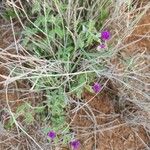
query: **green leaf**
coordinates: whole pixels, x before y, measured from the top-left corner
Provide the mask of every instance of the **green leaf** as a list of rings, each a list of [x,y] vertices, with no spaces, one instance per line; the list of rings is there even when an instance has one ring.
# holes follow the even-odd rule
[[[47,134],[49,131],[54,130],[50,127],[45,127],[42,129],[43,133]]]
[[[9,9],[6,10],[3,16],[4,16],[5,19],[9,20],[11,16],[11,18],[16,18],[17,16],[14,10],[9,8]]]
[[[14,117],[11,117],[8,122],[8,127],[12,128],[12,126],[13,126],[15,122],[13,118]]]
[[[38,30],[39,29],[27,27],[26,27],[24,32],[23,30],[23,34],[24,34],[29,37],[30,37],[36,34]]]
[[[100,19],[102,22],[106,19],[108,18],[109,14],[109,13],[108,9],[104,8],[102,8],[101,12]]]
[[[93,91],[91,86],[87,85],[86,84],[85,89],[91,93],[94,93],[94,91]]]
[[[31,124],[34,120],[34,118],[32,114],[32,112],[27,112],[23,115],[25,115],[25,120],[24,120],[27,124]]]
[[[21,104],[23,105],[18,106],[17,111],[16,109],[16,113],[24,113],[27,106],[26,103]]]
[[[55,33],[61,38],[63,38],[64,34],[63,29],[59,28],[61,27],[56,27],[54,30]]]
[[[42,113],[44,111],[45,107],[36,107],[34,110],[35,113]]]
[[[36,0],[34,3],[34,5],[32,5],[32,14],[37,13],[41,11],[41,6],[39,0]]]

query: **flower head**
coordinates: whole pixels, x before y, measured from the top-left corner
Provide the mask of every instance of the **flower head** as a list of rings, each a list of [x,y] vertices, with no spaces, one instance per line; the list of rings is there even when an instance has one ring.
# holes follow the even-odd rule
[[[96,93],[100,92],[102,88],[100,84],[98,83],[94,83],[94,85],[92,87],[93,91]]]
[[[71,141],[70,144],[73,150],[78,150],[80,146],[80,141],[78,140],[73,140],[75,141]]]
[[[103,49],[107,46],[104,44],[100,44],[99,46],[98,44],[97,50]]]
[[[101,34],[101,39],[105,41],[110,39],[111,35],[109,31],[102,31]]]
[[[49,133],[48,131],[48,135],[52,140],[56,137],[56,133],[54,131],[50,131]]]

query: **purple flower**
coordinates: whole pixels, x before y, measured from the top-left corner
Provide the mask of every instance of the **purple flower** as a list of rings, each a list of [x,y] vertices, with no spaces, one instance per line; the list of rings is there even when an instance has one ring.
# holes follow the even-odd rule
[[[105,41],[110,39],[111,35],[109,31],[102,31],[101,34],[101,39]]]
[[[97,50],[102,49],[106,48],[105,47],[105,44],[100,44],[97,48]]]
[[[78,140],[73,140],[75,141],[71,141],[70,144],[73,150],[78,150],[80,146],[80,141]]]
[[[100,84],[98,83],[94,83],[94,85],[92,87],[93,91],[96,93],[100,92],[102,88]]]
[[[56,133],[54,131],[50,131],[49,133],[48,131],[48,135],[52,140],[56,137]]]

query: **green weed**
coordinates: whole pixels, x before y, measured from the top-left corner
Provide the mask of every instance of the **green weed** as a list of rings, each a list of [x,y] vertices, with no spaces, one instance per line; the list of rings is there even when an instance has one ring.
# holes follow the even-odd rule
[[[16,120],[19,116],[23,116],[23,120],[27,125],[34,123],[35,118],[44,126],[45,121],[49,127],[44,128],[44,132],[48,132],[49,129],[53,130],[58,133],[63,133],[59,135],[59,139],[62,135],[62,138],[65,145],[71,138],[71,136],[68,125],[67,118],[67,114],[66,110],[69,106],[69,103],[67,99],[67,96],[72,94],[79,98],[80,98],[85,88],[91,92],[90,85],[96,78],[96,74],[95,71],[91,72],[90,70],[94,67],[96,69],[100,70],[107,69],[104,61],[97,63],[95,59],[95,56],[104,58],[102,57],[109,56],[104,51],[100,53],[97,51],[95,51],[97,45],[100,41],[99,36],[100,32],[99,31],[103,25],[103,24],[109,15],[109,10],[108,6],[112,3],[108,0],[100,4],[93,5],[90,1],[85,3],[84,1],[80,1],[76,2],[75,0],[71,1],[71,4],[66,1],[57,0],[53,0],[50,2],[37,0],[27,7],[23,9],[19,10],[17,16],[26,16],[27,21],[24,22],[24,28],[22,32],[22,39],[21,44],[35,57],[42,59],[47,61],[49,65],[42,67],[47,67],[42,71],[47,73],[47,77],[42,75],[44,74],[42,73],[38,77],[34,77],[34,75],[30,76],[35,78],[33,80],[31,77],[30,81],[33,86],[32,88],[39,91],[42,90],[46,96],[46,100],[41,104],[34,108],[29,104],[24,103],[23,105],[19,106],[16,112],[15,118]],[[81,73],[73,75],[67,77],[60,76],[56,77],[61,71],[63,75],[64,74],[71,73],[73,74],[80,71]],[[96,17],[88,18],[95,12],[92,10],[96,10],[97,15]],[[8,17],[13,17],[13,13],[8,11]],[[89,69],[85,66],[87,60]],[[90,72],[82,73],[85,70]],[[11,125],[14,124],[10,120]],[[31,11],[28,13],[27,13],[29,9]],[[49,77],[48,75],[55,75]]]
[[[60,61],[59,66],[63,67],[62,71],[65,70],[70,73],[73,73],[81,69],[84,59],[92,59],[90,54],[99,55],[99,53],[94,51],[94,53],[91,52],[91,47],[99,42],[99,30],[102,26],[105,20],[109,16],[108,10],[106,7],[110,1],[106,2],[100,10],[97,6],[95,7],[99,9],[99,16],[95,18],[91,19],[88,18],[89,12],[84,10],[82,11],[75,10],[77,13],[75,17],[80,17],[80,19],[75,18],[74,19],[72,15],[67,21],[67,13],[69,13],[69,9],[79,9],[77,8],[70,8],[73,6],[69,6],[68,2],[63,2],[58,0],[54,0],[48,4],[47,2],[43,3],[38,1],[33,4],[31,12],[33,13],[28,17],[36,16],[32,19],[32,23],[27,23],[24,31],[23,32],[23,39],[22,44],[34,55],[39,58],[44,58],[52,62]],[[68,124],[66,121],[66,110],[68,103],[65,99],[64,93],[68,92],[68,93],[76,95],[80,99],[84,89],[84,88],[89,89],[88,86],[95,78],[97,74],[91,73],[81,74],[71,77],[71,79],[68,79],[61,77],[40,78],[36,83],[35,88],[40,89],[46,89],[50,87],[60,87],[52,90],[45,90],[45,94],[47,95],[46,105],[48,110],[47,114],[50,114],[51,117],[47,119],[50,121],[51,130],[52,129],[57,132],[66,131]],[[102,64],[96,64],[96,61],[94,65],[98,65],[97,68],[101,66],[102,70],[106,67]],[[57,74],[57,72],[51,71],[47,74]],[[73,1],[72,3],[73,5],[77,2]],[[32,81],[34,84],[35,80]]]

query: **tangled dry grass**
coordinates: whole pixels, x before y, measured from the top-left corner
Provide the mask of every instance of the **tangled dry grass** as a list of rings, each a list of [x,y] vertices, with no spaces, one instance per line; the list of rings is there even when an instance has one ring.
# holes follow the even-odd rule
[[[105,23],[102,28],[103,29],[107,28],[111,31],[113,36],[111,40],[108,44],[112,45],[112,51],[110,59],[104,56],[96,57],[96,63],[100,63],[102,58],[106,62],[108,69],[100,71],[95,68],[94,67],[95,60],[86,60],[82,62],[82,70],[77,72],[68,74],[61,65],[61,63],[56,61],[53,63],[45,59],[36,57],[30,53],[21,45],[22,35],[17,35],[14,33],[21,31],[24,25],[20,19],[18,18],[21,23],[21,28],[18,22],[11,19],[10,22],[0,19],[1,23],[0,32],[1,36],[0,41],[0,123],[0,150],[14,149],[23,150],[37,150],[41,149],[45,150],[50,149],[68,149],[69,145],[61,146],[61,140],[56,144],[51,145],[44,133],[43,134],[42,127],[47,127],[47,122],[40,122],[36,117],[34,123],[30,125],[26,125],[23,120],[21,115],[16,117],[16,109],[23,103],[31,104],[31,110],[36,107],[45,100],[47,95],[44,95],[44,89],[34,89],[38,78],[52,76],[51,71],[58,72],[58,76],[67,78],[59,83],[64,84],[72,79],[68,76],[73,76],[86,72],[95,72],[103,86],[102,92],[96,95],[91,93],[85,89],[80,99],[66,92],[66,98],[69,102],[69,107],[67,108],[68,126],[70,126],[73,136],[80,139],[81,143],[81,150],[138,150],[150,150],[150,144],[150,74],[149,75],[150,68],[149,53],[150,55],[150,42],[149,38],[150,34],[150,3],[146,1],[142,1],[134,2],[132,9],[128,9],[126,3],[119,1],[120,3],[116,2],[112,3],[110,11],[111,13],[110,17]],[[11,117],[16,127],[10,130],[6,130],[4,126]],[[12,0],[7,3],[15,8],[18,8]],[[68,29],[72,18],[71,14],[68,18]],[[60,87],[49,87],[49,89],[58,88]],[[84,70],[86,65],[89,70]],[[90,13],[93,18],[95,17],[94,14]]]

